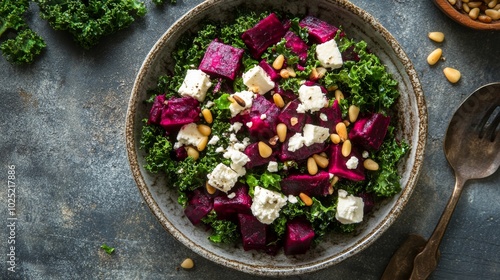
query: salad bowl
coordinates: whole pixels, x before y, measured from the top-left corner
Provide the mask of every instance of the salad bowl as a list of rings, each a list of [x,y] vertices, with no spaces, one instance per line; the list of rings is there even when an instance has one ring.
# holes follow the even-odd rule
[[[275,1],[255,0],[251,1],[237,0],[208,0],[192,9],[170,27],[156,43],[147,56],[136,78],[130,98],[126,121],[126,132],[127,150],[132,173],[141,194],[154,215],[162,226],[175,238],[198,254],[218,264],[251,274],[269,276],[288,276],[316,271],[336,264],[360,252],[374,242],[397,218],[409,199],[416,184],[422,163],[427,131],[427,111],[419,80],[410,60],[390,33],[366,12],[346,0],[319,0],[303,2],[299,0]],[[167,187],[170,183],[160,174],[152,174],[145,169],[145,152],[140,149],[140,142],[143,119],[148,118],[149,107],[144,101],[148,99],[148,91],[156,87],[158,77],[172,69],[173,65],[172,51],[182,36],[188,32],[198,30],[205,20],[221,21],[234,17],[235,9],[285,12],[296,15],[312,15],[337,26],[341,26],[351,39],[366,41],[371,51],[377,55],[397,82],[400,96],[395,106],[395,111],[398,121],[396,125],[397,137],[404,140],[411,147],[405,157],[399,162],[398,169],[402,191],[380,203],[352,234],[338,235],[328,235],[318,244],[304,254],[290,256],[280,252],[274,256],[256,251],[244,251],[241,245],[225,245],[208,241],[208,233],[204,228],[195,226],[186,218],[182,206],[177,202],[178,196],[177,191]]]

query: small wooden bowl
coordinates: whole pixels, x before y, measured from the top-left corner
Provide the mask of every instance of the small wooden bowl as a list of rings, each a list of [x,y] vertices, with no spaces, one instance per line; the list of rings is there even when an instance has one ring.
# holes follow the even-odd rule
[[[493,21],[492,23],[484,23],[477,20],[473,20],[466,14],[460,12],[446,0],[434,0],[434,2],[438,7],[441,10],[448,16],[460,24],[467,27],[478,30],[483,30],[496,31],[500,30],[500,20]]]

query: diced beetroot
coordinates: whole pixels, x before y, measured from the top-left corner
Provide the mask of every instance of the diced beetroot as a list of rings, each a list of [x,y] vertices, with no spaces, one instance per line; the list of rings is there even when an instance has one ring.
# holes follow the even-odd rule
[[[264,60],[261,60],[259,64],[264,71],[270,76],[271,80],[276,82],[277,81],[281,78],[280,74],[268,63]]]
[[[215,77],[223,77],[234,81],[236,75],[239,70],[241,66],[241,59],[243,55],[244,50],[228,45],[218,42],[215,40],[210,43],[200,64],[199,69],[206,73]]]
[[[254,167],[263,165],[268,163],[271,161],[275,161],[275,156],[273,155],[267,158],[264,158],[260,155],[258,147],[258,142],[256,142],[251,144],[246,147],[244,153],[248,156],[250,160],[246,163],[245,168],[250,169]]]
[[[252,203],[252,199],[248,193],[248,188],[245,186],[240,184],[240,185],[234,188],[235,197],[229,199],[225,193],[221,195],[214,198],[214,206],[213,206],[218,218],[224,219],[228,219],[232,216],[239,213],[247,214],[251,214],[250,208]]]
[[[308,50],[308,45],[297,35],[293,32],[288,30],[284,37],[286,41],[286,42],[285,46],[290,49],[293,53],[297,54],[301,63],[304,64],[307,58]]]
[[[286,30],[281,22],[275,14],[271,13],[270,15],[262,20],[253,27],[249,29],[242,34],[242,38],[244,42],[250,51],[253,57],[257,59],[265,52],[268,47],[279,42],[286,32]]]
[[[323,152],[327,148],[327,144],[325,143],[315,143],[309,146],[304,145],[304,146],[300,148],[293,152],[289,151],[288,148],[288,138],[283,144],[281,147],[281,153],[279,156],[281,161],[286,161],[293,160],[298,161],[303,160],[309,157],[314,154]]]
[[[257,218],[250,214],[238,214],[238,216],[243,245],[244,250],[246,251],[254,249],[259,250],[266,248],[267,232],[267,225],[260,222]]]
[[[312,225],[306,220],[302,219],[294,219],[287,223],[286,231],[286,235],[284,243],[284,253],[287,255],[292,255],[303,254],[307,252],[310,248],[315,235]]]
[[[390,121],[390,117],[377,113],[375,113],[370,115],[362,117],[355,122],[353,127],[349,133],[349,138],[354,142],[362,146],[366,149],[371,150],[378,150],[380,147],[384,139],[387,132]]]
[[[353,46],[348,47],[345,51],[341,53],[343,62],[344,61],[353,61],[358,62],[360,59],[359,54],[354,51],[355,47]]]
[[[323,43],[330,40],[334,38],[337,33],[339,29],[336,27],[330,24],[315,17],[311,16],[307,16],[300,21],[299,24],[300,27],[308,29],[309,37],[313,39],[317,43]]]
[[[158,124],[160,123],[162,111],[165,106],[164,101],[165,103],[165,95],[161,94],[163,95],[157,95],[154,100],[149,116],[148,120],[148,124]]]
[[[358,151],[353,147],[349,156],[345,157],[341,154],[342,146],[337,144],[334,144],[330,146],[329,152],[330,156],[329,158],[330,160],[328,168],[329,172],[339,177],[354,181],[361,181],[365,179],[365,170],[363,166],[363,159]],[[347,168],[347,162],[352,156],[357,157],[358,161],[357,167],[355,169],[351,169]]]
[[[331,133],[335,132],[335,127],[338,123],[342,121],[342,112],[339,105],[337,100],[336,99],[331,107],[329,107],[323,108],[319,110],[319,124],[320,126],[329,128]],[[326,116],[326,120],[324,120],[321,116],[322,113]]]
[[[285,107],[281,112],[278,118],[280,122],[286,124],[288,130],[295,132],[301,132],[303,127],[307,120],[308,115],[304,113],[298,113],[297,110],[299,103],[300,105],[300,101],[297,97],[296,99],[288,103]],[[293,123],[291,118],[296,118],[296,123],[294,119]]]
[[[199,101],[192,97],[186,96],[187,97],[176,98],[172,98],[167,101],[167,105],[163,108],[161,116],[160,124],[169,134],[177,132],[183,125],[199,121],[200,115]]]
[[[201,220],[204,217],[213,209],[213,199],[205,192],[199,189],[195,189],[191,195],[184,210],[184,212],[187,217],[192,223],[193,225],[197,225]]]
[[[320,172],[313,176],[306,174],[294,174],[284,178],[280,183],[282,191],[285,195],[292,195],[297,196],[301,193],[304,193],[310,196],[325,196],[331,194],[332,190],[330,183],[330,174],[324,171],[320,171]]]
[[[250,135],[259,139],[269,139],[276,135],[275,129],[278,122],[278,117],[280,113],[280,109],[275,105],[275,103],[268,100],[264,97],[258,94],[254,99],[249,113],[250,121],[252,124],[249,128]]]
[[[363,192],[362,194],[361,192],[358,196],[362,198],[364,203],[364,214],[366,214],[372,211],[374,207],[375,203],[375,199],[373,193],[369,193]]]
[[[188,155],[187,154],[186,148],[183,146],[176,149],[175,150],[175,155],[177,160],[180,161],[181,161],[187,158]]]
[[[297,97],[297,95],[291,90],[283,90],[277,82],[276,85],[274,89],[275,93],[277,93],[281,95],[285,103],[286,104],[291,101],[296,99]]]

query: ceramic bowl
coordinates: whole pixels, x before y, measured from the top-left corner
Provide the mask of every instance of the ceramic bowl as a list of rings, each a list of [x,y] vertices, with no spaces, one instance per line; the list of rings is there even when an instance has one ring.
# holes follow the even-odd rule
[[[495,30],[500,30],[500,20],[497,20],[490,23],[484,23],[478,20],[471,19],[468,14],[461,12],[454,7],[448,0],[434,0],[434,2],[439,9],[449,17],[458,23],[464,26],[477,30],[486,30],[490,31]]]
[[[374,242],[397,218],[407,203],[415,186],[422,163],[427,131],[427,113],[424,98],[419,80],[410,60],[393,36],[369,14],[345,0],[276,0],[272,1],[260,0],[208,0],[188,12],[167,30],[165,34],[159,39],[147,56],[138,74],[131,94],[126,122],[126,144],[131,169],[139,190],[145,201],[164,228],[182,243],[200,255],[218,264],[251,274],[270,276],[287,276],[316,271],[336,264],[360,252]],[[394,197],[383,202],[358,228],[354,234],[346,235],[329,235],[317,246],[304,255],[287,256],[282,253],[272,256],[254,251],[244,251],[242,246],[212,244],[207,238],[208,234],[205,229],[193,226],[183,213],[183,209],[177,202],[177,193],[168,188],[162,176],[148,173],[144,168],[144,152],[138,148],[142,124],[141,120],[148,116],[148,107],[144,102],[147,98],[147,90],[155,87],[157,78],[172,67],[171,51],[181,36],[189,30],[196,30],[204,19],[226,20],[231,18],[236,7],[255,10],[284,11],[299,15],[314,15],[335,25],[343,27],[349,37],[367,42],[372,52],[378,55],[389,71],[398,82],[401,95],[396,106],[399,121],[398,125],[399,137],[405,139],[412,147],[408,155],[400,164],[402,191]]]

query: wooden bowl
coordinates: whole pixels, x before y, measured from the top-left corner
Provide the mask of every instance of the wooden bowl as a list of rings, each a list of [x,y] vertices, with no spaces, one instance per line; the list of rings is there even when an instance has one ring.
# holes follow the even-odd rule
[[[500,20],[493,21],[492,23],[485,23],[478,21],[480,20],[475,20],[471,19],[468,15],[459,11],[452,5],[446,0],[434,0],[434,2],[438,7],[441,10],[448,16],[455,21],[464,26],[477,30],[481,30],[496,31],[500,30]]]

